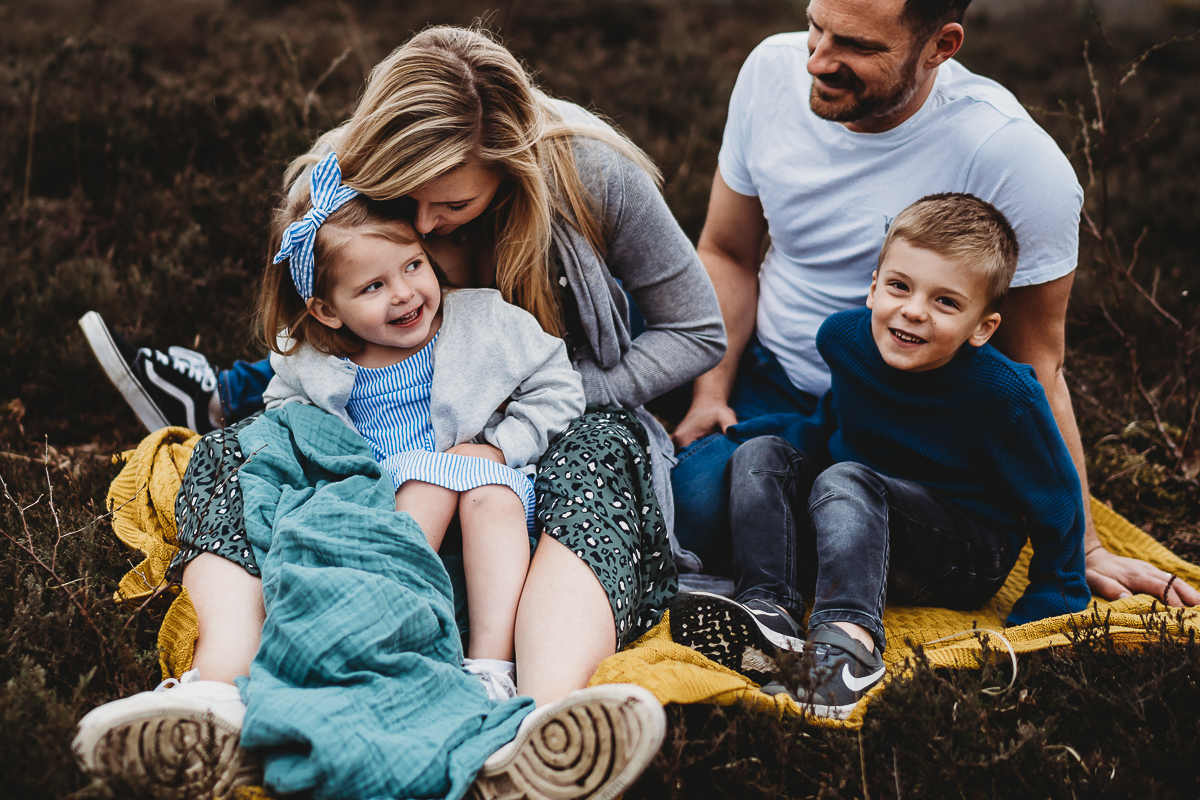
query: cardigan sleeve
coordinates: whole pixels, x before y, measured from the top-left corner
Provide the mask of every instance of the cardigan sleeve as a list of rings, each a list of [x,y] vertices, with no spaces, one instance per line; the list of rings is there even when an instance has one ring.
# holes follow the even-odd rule
[[[586,409],[580,374],[573,368],[562,340],[544,332],[534,318],[520,309],[505,303],[499,303],[495,306],[504,322],[503,335],[520,344],[521,372],[524,376],[513,391],[503,411],[492,415],[482,432],[482,438],[503,451],[508,467],[519,468],[536,462],[549,446],[550,442]]]
[[[710,280],[692,244],[680,228],[650,175],[605,143],[577,135],[573,145],[580,177],[600,206],[609,235],[605,266],[634,300],[646,320],[646,331],[636,338],[617,364],[605,370],[592,359],[576,354],[575,360],[588,398],[600,398],[633,408],[715,367],[725,352],[726,340],[720,308]]]

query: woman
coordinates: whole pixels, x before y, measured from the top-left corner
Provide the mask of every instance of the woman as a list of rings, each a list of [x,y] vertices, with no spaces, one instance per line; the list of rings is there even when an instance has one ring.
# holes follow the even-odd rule
[[[521,598],[514,637],[519,691],[545,706],[584,686],[601,661],[654,625],[677,586],[671,547],[670,440],[641,404],[711,368],[722,355],[725,339],[715,294],[693,248],[674,221],[657,188],[657,171],[641,151],[589,112],[541,94],[509,51],[475,31],[436,27],[417,35],[375,68],[353,116],[289,169],[292,184],[304,168],[328,151],[337,151],[345,183],[372,199],[410,198],[417,229],[454,286],[496,286],[507,300],[531,312],[548,332],[565,337],[590,407],[555,443],[540,463],[537,484],[540,537]],[[153,717],[159,720],[225,705],[230,729],[241,726],[234,677],[248,674],[263,624],[261,584],[248,565],[206,551],[203,521],[180,519],[180,566],[200,624],[194,664],[201,677],[164,692],[116,701],[84,718],[77,744],[84,752],[110,728]],[[193,459],[227,460],[238,448],[226,433],[198,445]],[[646,317],[647,331],[631,339],[626,290]],[[182,496],[199,488],[185,480]]]

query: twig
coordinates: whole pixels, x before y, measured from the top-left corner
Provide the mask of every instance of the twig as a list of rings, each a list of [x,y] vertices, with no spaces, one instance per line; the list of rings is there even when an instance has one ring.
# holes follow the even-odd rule
[[[317,100],[317,90],[326,79],[335,72],[338,67],[348,58],[352,51],[352,48],[347,48],[334,60],[309,91],[305,98],[302,111],[302,119],[303,123],[307,128],[309,112],[312,106]]]
[[[22,207],[23,212],[28,207],[30,187],[32,174],[36,122],[40,88],[40,73],[35,81],[31,99],[31,104],[30,118],[27,141],[27,156],[25,168]]]
[[[105,641],[105,637],[99,626],[80,601],[76,593],[68,588],[53,566],[49,565],[38,555],[25,512],[37,502],[23,508],[12,496],[6,482],[0,474],[0,485],[6,499],[16,507],[26,540],[23,542],[4,529],[0,529],[0,535],[7,539],[32,559],[34,563],[45,571],[63,590],[69,601],[101,642]],[[106,678],[109,678],[108,667],[104,664]]]

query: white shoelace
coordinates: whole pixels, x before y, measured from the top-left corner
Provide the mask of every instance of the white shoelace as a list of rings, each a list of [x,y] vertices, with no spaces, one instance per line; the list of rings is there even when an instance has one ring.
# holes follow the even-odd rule
[[[164,680],[153,690],[156,692],[164,691],[181,684],[194,682],[199,680],[199,668],[188,671],[178,678],[171,677]]]
[[[211,366],[203,355],[192,350],[177,346],[168,347],[168,352],[172,360],[172,368],[198,383],[206,391],[212,391],[216,386],[216,376]]]

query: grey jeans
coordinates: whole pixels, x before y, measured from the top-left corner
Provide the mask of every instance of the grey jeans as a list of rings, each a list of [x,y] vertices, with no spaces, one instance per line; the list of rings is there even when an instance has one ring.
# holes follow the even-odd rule
[[[729,463],[730,518],[737,598],[741,603],[756,597],[780,604],[801,619],[807,598],[811,603],[810,626],[838,621],[854,623],[870,631],[881,652],[887,644],[881,620],[885,601],[966,610],[980,607],[1000,589],[1017,558],[1021,537],[1005,527],[968,512],[919,484],[880,475],[862,464],[842,462],[825,469],[782,438],[768,436],[748,441],[737,449]]]

